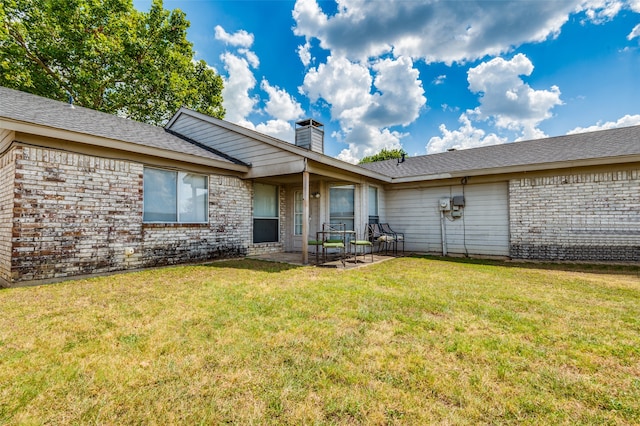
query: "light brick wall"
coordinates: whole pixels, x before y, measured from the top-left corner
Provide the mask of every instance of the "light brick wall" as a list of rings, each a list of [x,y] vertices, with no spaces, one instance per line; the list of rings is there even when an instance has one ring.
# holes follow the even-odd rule
[[[522,258],[556,260],[617,261],[640,261],[640,169],[620,170],[608,172],[588,172],[545,177],[514,179],[509,182],[510,214],[510,254],[512,258]]]
[[[12,277],[14,282],[57,278],[75,275],[106,272],[140,266],[137,258],[125,259],[124,247],[137,247],[141,241],[142,195],[142,165],[126,161],[100,158],[35,147],[25,147],[18,150],[16,157]]]
[[[9,284],[11,276],[11,257],[12,235],[13,201],[13,184],[15,172],[15,150],[11,149],[3,154],[0,158],[0,286],[5,286]]]
[[[13,227],[11,281],[16,282],[59,278],[76,275],[101,273],[134,268],[198,261],[246,254],[251,238],[251,184],[235,177],[209,175],[209,224],[201,225],[171,224],[142,224],[144,165],[130,161],[110,159],[40,148],[25,147],[16,149],[15,174],[15,207],[13,211]],[[125,248],[133,248],[133,255],[125,255]]]

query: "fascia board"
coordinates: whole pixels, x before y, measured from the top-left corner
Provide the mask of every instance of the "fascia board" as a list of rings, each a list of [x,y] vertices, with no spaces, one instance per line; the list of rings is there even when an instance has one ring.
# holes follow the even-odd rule
[[[11,120],[0,119],[0,128],[4,128],[17,132],[87,144],[89,145],[114,149],[175,160],[245,173],[249,171],[249,167],[228,162],[216,160],[185,153],[118,140],[80,133],[67,130],[54,128]]]

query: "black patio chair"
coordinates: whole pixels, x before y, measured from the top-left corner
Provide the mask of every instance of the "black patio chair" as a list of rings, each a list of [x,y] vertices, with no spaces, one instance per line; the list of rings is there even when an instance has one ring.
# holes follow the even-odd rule
[[[397,255],[398,251],[398,244],[402,244],[402,253],[404,256],[405,248],[404,243],[405,239],[404,237],[404,233],[397,232],[393,230],[388,223],[381,223],[380,225],[382,232],[386,235],[392,235],[394,243],[394,254]]]
[[[385,254],[388,254],[389,247],[394,245],[394,239],[393,235],[388,234],[384,233],[379,223],[369,223],[368,226],[368,239],[372,242],[373,246],[372,251],[374,250],[376,244],[378,244],[378,252],[382,251],[382,247],[384,247]]]

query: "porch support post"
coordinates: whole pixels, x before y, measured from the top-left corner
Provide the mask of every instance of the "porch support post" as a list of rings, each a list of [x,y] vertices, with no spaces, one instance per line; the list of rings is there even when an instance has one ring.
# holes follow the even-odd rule
[[[302,263],[306,265],[308,262],[309,220],[310,214],[309,200],[310,196],[309,191],[309,172],[305,169],[303,172],[303,194],[302,235]]]

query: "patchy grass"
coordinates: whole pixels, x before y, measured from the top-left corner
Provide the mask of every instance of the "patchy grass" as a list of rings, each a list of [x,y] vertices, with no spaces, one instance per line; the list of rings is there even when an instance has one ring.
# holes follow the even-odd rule
[[[424,258],[402,258],[356,270],[340,271],[245,260],[146,271],[45,286],[0,290],[0,424],[220,424],[636,424],[640,423],[640,268],[574,267],[572,271],[544,268],[539,265],[452,261]]]

